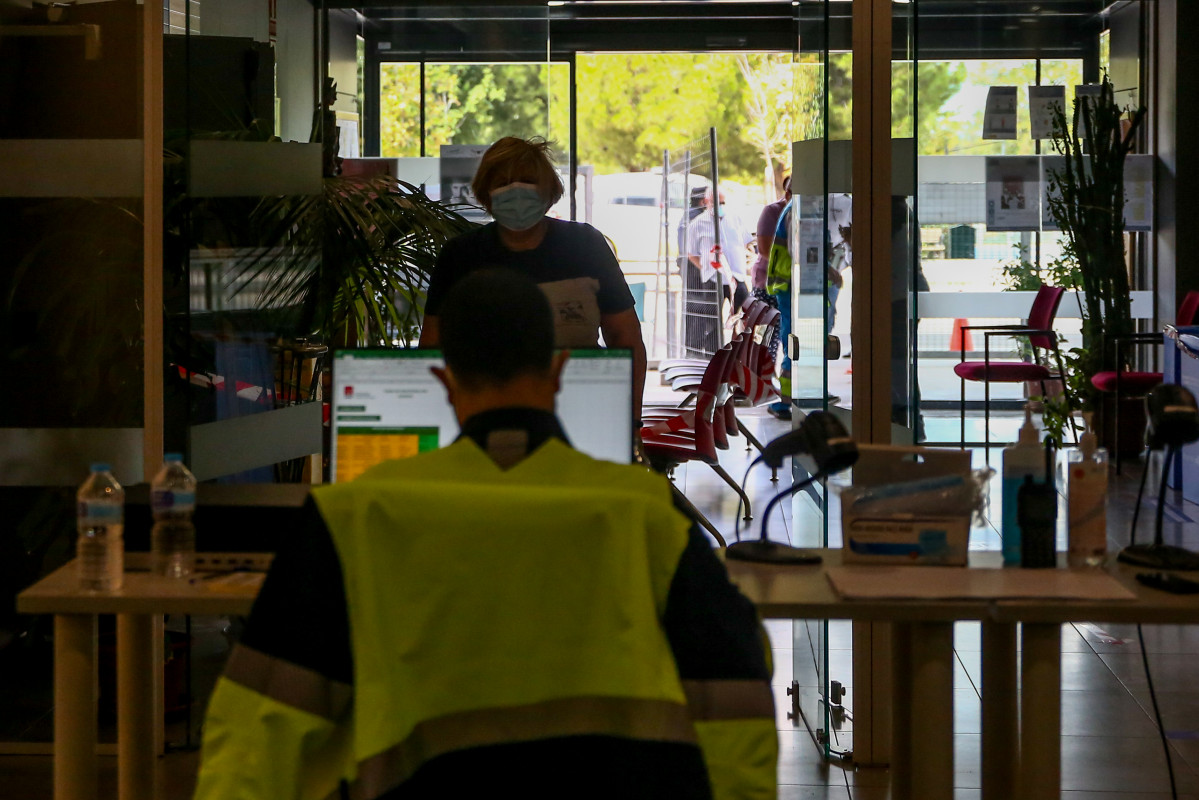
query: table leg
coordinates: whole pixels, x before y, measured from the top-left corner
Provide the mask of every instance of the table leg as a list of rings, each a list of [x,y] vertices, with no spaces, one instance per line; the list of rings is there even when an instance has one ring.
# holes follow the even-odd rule
[[[1017,764],[1018,720],[1018,706],[1014,701],[1017,695],[1016,674],[1016,625],[983,620],[982,628],[982,800],[1006,800],[1015,796],[1015,777]]]
[[[912,786],[918,789],[921,800],[952,800],[954,778],[953,623],[922,623],[912,623],[911,646],[911,688]]]
[[[912,789],[911,763],[912,695],[910,690],[912,679],[911,648],[912,624],[899,622],[891,624],[892,634],[891,656],[892,660],[891,709],[891,743],[890,747],[891,795],[892,800],[911,800],[916,796]]]
[[[155,672],[153,618],[147,615],[122,614],[117,617],[118,662],[117,667],[118,733],[118,797],[122,800],[150,800],[154,797],[156,758],[155,739]]]
[[[97,759],[96,754],[97,730],[96,617],[91,615],[55,615],[54,672],[54,733],[55,739],[54,800],[93,800],[97,792]]]
[[[1020,794],[1022,800],[1057,800],[1060,794],[1061,724],[1060,673],[1060,625],[1055,623],[1023,623],[1021,671]]]

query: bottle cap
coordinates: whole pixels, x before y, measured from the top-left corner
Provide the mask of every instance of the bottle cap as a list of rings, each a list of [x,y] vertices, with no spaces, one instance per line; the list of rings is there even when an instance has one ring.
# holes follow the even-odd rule
[[[1026,403],[1024,408],[1025,414],[1025,420],[1019,431],[1018,444],[1025,445],[1040,446],[1038,431],[1032,419],[1032,407],[1031,403]]]
[[[1085,461],[1093,459],[1097,450],[1097,438],[1094,432],[1093,423],[1093,412],[1088,411],[1083,413],[1085,429],[1079,440],[1079,449]]]
[[[111,472],[111,465],[105,462],[95,462],[90,465],[90,469],[92,473],[107,472]]]
[[[165,453],[164,456],[164,463],[182,463],[183,458],[181,453]]]

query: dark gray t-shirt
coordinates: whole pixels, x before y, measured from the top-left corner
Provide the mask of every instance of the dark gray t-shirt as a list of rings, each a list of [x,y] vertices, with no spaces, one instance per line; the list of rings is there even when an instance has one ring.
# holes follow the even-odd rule
[[[590,225],[548,218],[548,228],[541,244],[530,251],[511,251],[502,245],[494,222],[463,234],[447,243],[440,254],[430,280],[426,304],[426,314],[438,315],[446,293],[460,279],[476,269],[501,267],[523,273],[538,284],[549,300],[555,316],[556,347],[593,347],[597,345],[601,315],[620,312],[634,307],[635,302],[615,257],[602,234]]]

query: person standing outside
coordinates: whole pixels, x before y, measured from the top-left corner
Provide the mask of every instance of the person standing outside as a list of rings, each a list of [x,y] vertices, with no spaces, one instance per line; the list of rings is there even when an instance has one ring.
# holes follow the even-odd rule
[[[766,291],[767,268],[778,222],[784,207],[791,197],[791,180],[789,175],[784,177],[782,182],[783,194],[782,198],[765,206],[760,214],[757,222],[755,235],[757,254],[751,270],[752,286],[752,295],[775,309],[779,308],[776,296]],[[779,329],[775,328],[768,346],[771,360],[776,363],[779,344]]]
[[[719,203],[715,202],[713,192],[710,186],[705,192],[703,211],[689,223],[687,231],[687,259],[685,280],[688,296],[685,341],[689,356],[710,355],[719,350],[720,301],[722,297],[730,302],[732,315],[737,313],[748,294],[745,260],[750,240],[739,218],[734,214],[726,212],[724,192],[719,193]]]
[[[444,298],[454,285],[473,270],[499,267],[518,271],[533,280],[546,295],[554,311],[556,348],[597,347],[601,333],[606,347],[631,349],[634,362],[634,419],[640,419],[647,357],[634,299],[617,260],[603,235],[591,225],[546,217],[548,210],[563,196],[565,189],[552,163],[549,143],[542,139],[507,137],[498,140],[484,153],[472,183],[476,199],[495,221],[454,238],[443,247],[430,277],[419,345],[432,348],[440,345],[439,319]]]
[[[828,274],[829,282],[828,291],[828,319],[826,333],[831,334],[835,323],[838,297],[844,285],[844,271],[852,267],[852,197],[847,193],[836,193],[828,196],[828,227],[829,243],[832,249]]]

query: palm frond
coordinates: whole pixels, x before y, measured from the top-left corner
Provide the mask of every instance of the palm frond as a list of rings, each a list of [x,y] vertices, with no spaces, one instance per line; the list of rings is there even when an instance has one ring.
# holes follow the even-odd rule
[[[259,286],[259,307],[299,309],[300,334],[315,335],[329,341],[348,329],[357,344],[384,344],[397,335],[408,344],[440,246],[472,226],[455,208],[431,200],[417,187],[384,175],[367,179],[326,177],[322,195],[305,197],[275,197],[261,201],[250,219],[262,232],[262,246],[239,262],[236,272],[238,292]]]

